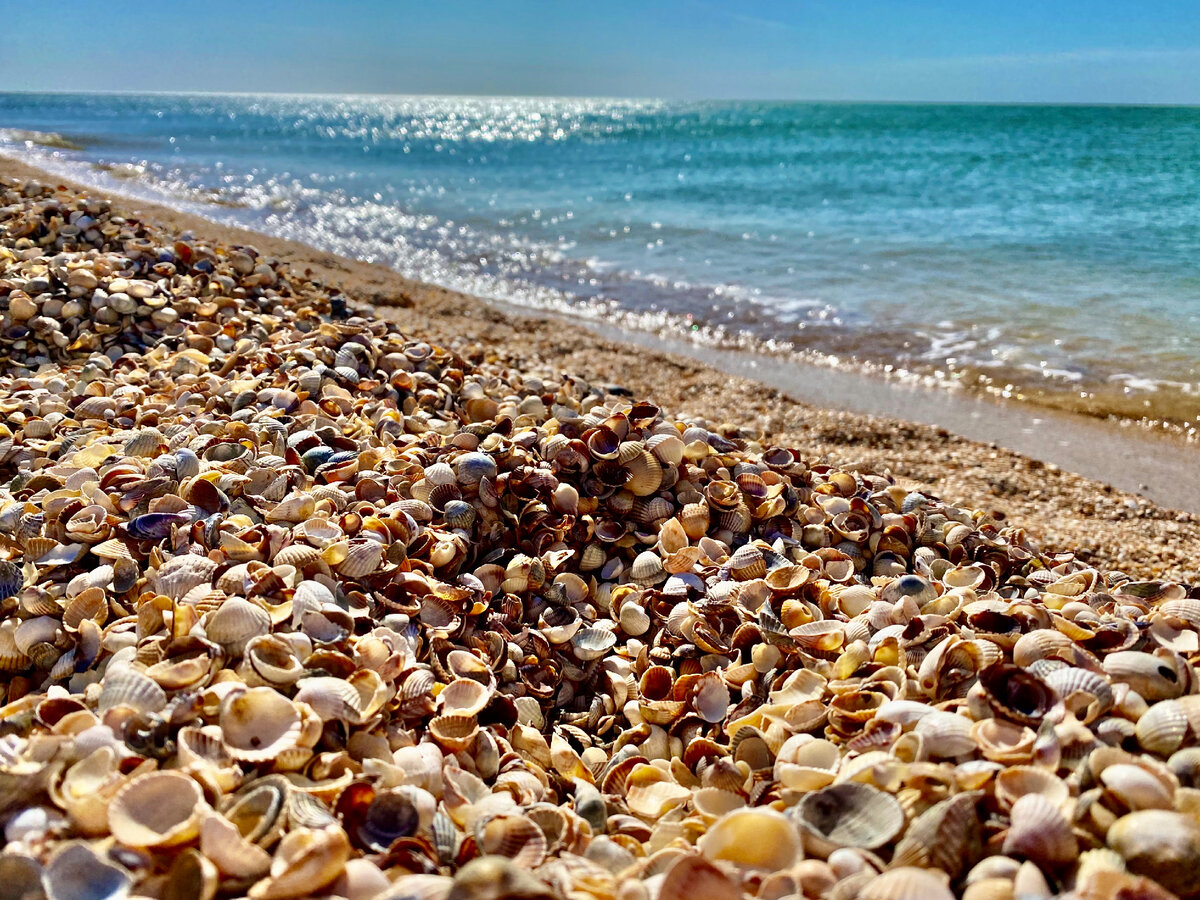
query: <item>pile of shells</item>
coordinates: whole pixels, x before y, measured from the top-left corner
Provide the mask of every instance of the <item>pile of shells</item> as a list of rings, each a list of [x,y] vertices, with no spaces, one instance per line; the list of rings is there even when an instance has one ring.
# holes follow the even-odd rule
[[[245,248],[215,247],[116,217],[105,203],[31,184],[7,184],[0,216],[0,310],[4,311],[0,397],[0,811],[3,896],[72,900],[344,897],[350,900],[501,898],[980,900],[1200,897],[1200,595],[1180,584],[1135,582],[1031,545],[1021,531],[874,474],[807,462],[800,452],[666,418],[660,410],[544,366],[517,371],[483,352],[470,361],[348,310],[342,297]]]

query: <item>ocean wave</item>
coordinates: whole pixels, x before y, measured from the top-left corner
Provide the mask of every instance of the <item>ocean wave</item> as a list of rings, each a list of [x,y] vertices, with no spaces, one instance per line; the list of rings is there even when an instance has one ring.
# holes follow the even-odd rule
[[[0,142],[65,150],[81,151],[85,149],[85,145],[64,135],[57,132],[47,132],[31,130],[6,128],[0,130]]]

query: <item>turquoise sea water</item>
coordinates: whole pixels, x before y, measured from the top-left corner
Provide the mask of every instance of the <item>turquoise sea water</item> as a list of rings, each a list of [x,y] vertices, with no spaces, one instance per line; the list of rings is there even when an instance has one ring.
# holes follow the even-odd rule
[[[517,302],[685,331],[706,340],[764,341],[824,356],[900,367],[973,383],[981,379],[1096,406],[1194,420],[1200,405],[1200,109],[662,102],[573,99],[0,94],[0,148],[67,175],[392,266],[407,274]]]

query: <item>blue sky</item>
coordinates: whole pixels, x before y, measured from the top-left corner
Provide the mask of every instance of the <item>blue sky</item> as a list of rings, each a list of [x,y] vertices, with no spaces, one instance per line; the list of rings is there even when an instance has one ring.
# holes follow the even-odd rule
[[[928,0],[924,2],[857,2],[853,0],[604,2],[512,0],[372,0],[263,2],[135,3],[118,0],[63,0],[52,5],[23,2],[5,9],[5,50],[0,56],[0,90],[163,90],[582,95],[697,98],[1200,103],[1200,0],[1037,0]]]

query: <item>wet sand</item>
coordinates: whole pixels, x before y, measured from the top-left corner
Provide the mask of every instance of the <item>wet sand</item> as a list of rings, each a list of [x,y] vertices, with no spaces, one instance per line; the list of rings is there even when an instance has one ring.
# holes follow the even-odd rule
[[[301,244],[222,225],[141,200],[113,198],[125,215],[224,242],[248,244],[313,274],[416,335],[446,345],[467,358],[500,357],[515,365],[553,358],[560,370],[619,385],[681,416],[754,428],[774,443],[799,449],[808,460],[824,459],[841,466],[864,465],[893,474],[905,486],[922,487],[946,499],[1002,514],[1044,546],[1072,548],[1080,558],[1142,578],[1200,579],[1200,449],[1138,429],[1049,412],[1044,409],[898,385],[847,373],[698,348],[688,343],[526,312],[406,278],[387,268],[340,257]],[[63,180],[10,159],[0,159],[0,174],[57,183]]]

